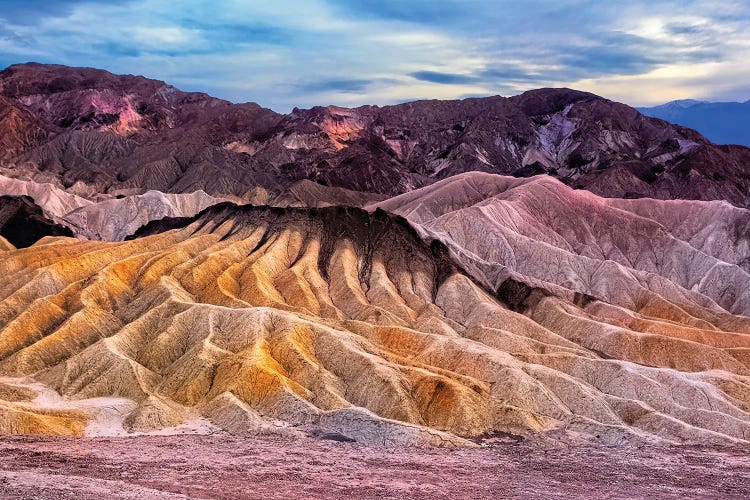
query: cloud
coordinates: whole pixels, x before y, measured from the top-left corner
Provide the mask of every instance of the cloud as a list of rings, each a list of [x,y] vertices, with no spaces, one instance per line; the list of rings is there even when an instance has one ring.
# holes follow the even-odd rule
[[[3,41],[12,45],[24,46],[29,47],[33,45],[33,38],[20,36],[20,35],[11,29],[6,27],[0,26],[0,41]]]
[[[0,19],[16,24],[37,24],[40,18],[49,17],[57,17],[69,15],[76,6],[81,4],[104,3],[123,3],[118,1],[98,0],[6,0],[2,2],[2,10],[0,10]]]
[[[679,23],[669,23],[665,25],[666,31],[671,34],[679,36],[682,35],[692,36],[699,35],[706,33],[707,31],[703,26]]]
[[[368,86],[372,84],[372,80],[358,79],[327,79],[300,83],[293,86],[294,89],[306,93],[334,92],[351,93],[361,93],[366,90]]]
[[[444,73],[433,71],[416,71],[409,75],[418,80],[441,84],[457,84],[474,83],[479,80],[474,76],[448,73]]]
[[[199,90],[236,101],[255,100],[280,111],[329,102],[347,105],[395,103],[414,98],[457,98],[464,95],[506,95],[541,86],[577,87],[637,105],[678,97],[706,98],[717,95],[746,101],[750,63],[744,56],[750,48],[750,35],[745,28],[750,21],[750,4],[729,0],[632,0],[628,2],[604,2],[592,0],[525,1],[495,0],[282,0],[266,2],[244,0],[186,1],[146,0],[109,1],[101,0],[8,0],[0,13],[0,65],[29,60],[98,67],[121,73],[141,73],[190,90]]]

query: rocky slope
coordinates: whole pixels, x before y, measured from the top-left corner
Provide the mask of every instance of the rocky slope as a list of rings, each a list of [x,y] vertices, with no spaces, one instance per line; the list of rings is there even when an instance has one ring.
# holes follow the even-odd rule
[[[174,192],[194,192],[202,189],[214,193],[248,195],[256,186],[269,184],[266,172],[256,171],[242,156],[222,148],[224,138],[235,130],[251,133],[253,129],[264,131],[279,119],[277,114],[253,104],[236,105],[198,93],[184,93],[162,82],[129,76],[116,76],[100,70],[30,64],[13,66],[0,73],[0,94],[41,122],[49,131],[49,138],[19,154],[1,153],[8,175],[53,183],[75,194],[90,197],[121,194],[139,194],[151,189]],[[3,134],[28,135],[26,122],[3,128]]]
[[[19,196],[26,196],[32,198],[36,204],[43,208],[46,213],[53,217],[61,218],[66,214],[83,207],[94,205],[92,201],[69,193],[62,189],[48,183],[39,183],[32,181],[27,181],[4,176],[0,176],[0,195]]]
[[[130,76],[116,76],[99,70],[30,64],[13,66],[0,73],[0,111],[2,134],[8,143],[0,153],[4,175],[52,183],[77,195],[88,197],[141,194],[148,190],[177,193],[202,191],[220,197],[229,195],[250,201],[260,189],[275,198],[303,179],[353,191],[395,195],[458,173],[475,170],[523,177],[545,172],[574,187],[586,188],[603,196],[708,199],[724,199],[738,206],[748,206],[750,183],[750,150],[740,147],[714,145],[694,131],[643,116],[633,109],[590,94],[566,89],[541,89],[510,98],[495,97],[457,101],[424,101],[384,107],[368,106],[355,109],[320,107],[281,115],[253,104],[231,104],[202,94],[184,93],[161,82]]]
[[[420,227],[426,234],[447,244],[457,260],[488,287],[498,290],[509,277],[535,286],[556,287],[632,309],[640,307],[647,296],[656,295],[688,311],[693,305],[750,316],[750,275],[748,265],[748,223],[750,212],[721,202],[634,200],[615,200],[600,198],[586,191],[574,190],[547,176],[522,179],[469,172],[388,200],[374,206],[402,215]]]
[[[508,279],[497,296],[481,287],[455,263],[442,243],[421,240],[405,221],[380,211],[336,208],[313,210],[224,206],[210,207],[194,218],[154,221],[130,241],[119,243],[60,240],[0,254],[6,277],[0,289],[0,400],[0,430],[5,433],[30,432],[108,434],[159,429],[202,422],[241,433],[330,434],[367,443],[461,445],[495,432],[530,433],[549,431],[610,443],[677,442],[741,443],[750,437],[750,321],[705,304],[685,303],[690,313],[653,294],[629,309],[555,287],[539,288]]]
[[[206,207],[228,200],[209,196],[203,191],[181,194],[163,193],[156,191],[149,191],[141,195],[122,196],[94,202],[67,192],[48,183],[39,183],[0,176],[0,195],[22,195],[31,198],[44,214],[58,224],[66,227],[75,235],[83,238],[110,241],[120,241],[151,221],[167,217],[182,217],[195,215]]]
[[[35,204],[31,198],[24,196],[0,196],[0,249],[10,250],[16,248],[27,247],[48,236],[73,236],[72,230],[45,216],[41,208]]]
[[[217,198],[200,191],[189,193],[164,193],[157,191],[148,191],[144,194],[106,198],[96,202],[70,193],[51,184],[17,179],[0,175],[0,195],[27,196],[50,218],[57,223],[67,227],[77,236],[89,239],[109,241],[121,241],[152,221],[168,217],[191,217],[211,205],[228,201],[280,207],[305,207],[318,208],[330,206],[346,206],[359,207],[383,200],[384,196],[347,190],[342,188],[328,187],[306,180],[294,184],[284,193],[273,198],[265,190],[257,189],[255,195],[248,200],[235,198]]]
[[[108,241],[121,241],[149,222],[167,217],[183,217],[195,215],[207,207],[225,201],[208,195],[202,191],[186,194],[163,193],[156,191],[149,191],[144,194],[102,201],[95,204],[79,208],[64,215],[63,220],[70,225],[77,234],[93,239]]]

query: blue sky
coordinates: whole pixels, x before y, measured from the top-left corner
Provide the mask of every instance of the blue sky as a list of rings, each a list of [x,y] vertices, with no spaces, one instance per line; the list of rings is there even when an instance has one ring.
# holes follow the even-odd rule
[[[646,105],[686,98],[746,101],[750,95],[750,1],[637,0],[619,1],[563,0],[488,1],[478,0],[270,0],[259,2],[246,0],[180,1],[140,0],[0,0],[0,66],[29,61],[96,67],[162,79],[182,89],[202,91],[237,102],[254,101],[281,112],[296,106],[386,104],[426,98],[446,99],[485,95],[510,95],[541,86],[570,86],[634,105]]]

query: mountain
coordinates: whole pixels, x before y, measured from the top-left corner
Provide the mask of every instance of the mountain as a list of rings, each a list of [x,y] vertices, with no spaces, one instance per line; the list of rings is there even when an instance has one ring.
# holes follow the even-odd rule
[[[565,89],[540,89],[509,98],[495,97],[449,101],[422,101],[386,107],[366,106],[358,108],[318,107],[282,115],[254,104],[232,104],[203,94],[182,92],[162,82],[131,76],[117,76],[100,70],[29,64],[12,66],[0,73],[0,105],[15,118],[2,121],[2,134],[11,144],[0,152],[2,175],[52,184],[76,195],[92,199],[142,194],[149,190],[174,193],[204,192],[215,197],[255,198],[260,190],[272,198],[285,195],[293,185],[305,180],[329,187],[381,195],[397,195],[459,173],[477,171],[526,177],[544,172],[573,187],[610,197],[722,199],[741,207],[750,204],[750,150],[737,146],[717,146],[692,130],[640,115],[635,109],[586,93]]]
[[[750,318],[730,315],[710,303],[653,294],[628,307],[551,287],[532,286],[509,278],[498,295],[468,274],[440,241],[421,238],[405,220],[380,210],[369,212],[356,208],[289,209],[221,204],[190,218],[155,220],[128,241],[119,243],[69,240],[0,253],[0,265],[6,272],[0,291],[0,405],[0,433],[39,432],[94,435],[157,431],[194,422],[239,434],[334,435],[368,444],[464,446],[502,431],[530,437],[541,432],[610,444],[689,442],[721,444],[744,443],[750,433],[750,395],[745,384],[750,372]]]
[[[713,102],[690,100],[671,101],[660,106],[636,108],[644,115],[654,117],[695,129],[712,141],[718,144],[734,144],[750,146],[750,132],[745,125],[750,121],[750,101],[742,102]]]
[[[0,433],[112,436],[184,432],[226,432],[242,436],[314,437],[388,446],[472,446],[497,442],[499,436],[545,443],[749,445],[750,430],[750,148],[715,145],[696,131],[643,115],[633,108],[571,89],[540,89],[517,96],[343,108],[331,106],[280,114],[251,103],[233,104],[204,94],[183,92],[159,81],[84,68],[28,64],[0,71],[0,392]]]
[[[481,282],[492,290],[500,291],[508,278],[543,288],[562,288],[571,296],[576,294],[630,309],[644,308],[653,296],[661,308],[691,311],[694,306],[750,316],[750,211],[719,202],[605,199],[581,190],[574,190],[547,176],[523,179],[473,172],[455,176],[427,187],[389,199],[374,206],[405,217],[430,237],[441,241],[451,249],[457,261]]]

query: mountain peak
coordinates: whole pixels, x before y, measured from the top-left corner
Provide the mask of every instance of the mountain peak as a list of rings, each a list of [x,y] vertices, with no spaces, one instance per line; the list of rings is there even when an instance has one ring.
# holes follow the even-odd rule
[[[545,115],[554,113],[562,110],[568,105],[583,101],[596,99],[606,101],[606,99],[590,93],[568,88],[541,88],[527,91],[519,95],[510,98],[511,101],[515,101],[526,112],[532,115]]]
[[[667,107],[687,108],[702,104],[710,104],[709,102],[704,100],[687,99],[677,100],[671,101],[661,106]]]
[[[184,92],[162,81],[134,75],[117,75],[102,69],[33,63],[12,65],[0,72],[0,94],[15,101],[38,116],[43,116],[50,125],[65,129],[84,130],[108,129],[121,135],[128,134],[144,129],[149,130],[162,127],[172,128],[181,120],[176,111],[193,105],[206,106],[229,105],[227,101],[220,100],[203,93],[192,93]]]
[[[141,93],[148,92],[154,92],[158,89],[167,86],[165,82],[132,75],[116,75],[106,70],[83,67],[71,67],[59,65],[34,63],[12,65],[0,72],[0,91],[3,95],[16,98],[41,94],[45,95],[87,89],[135,90]]]

